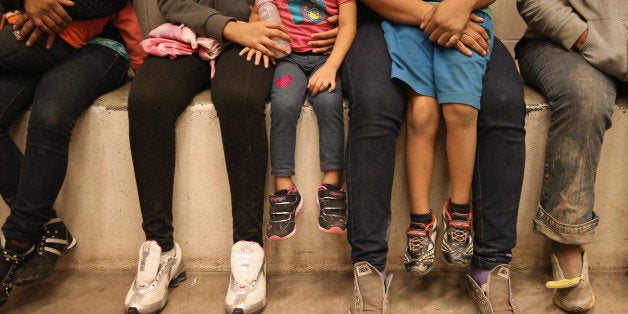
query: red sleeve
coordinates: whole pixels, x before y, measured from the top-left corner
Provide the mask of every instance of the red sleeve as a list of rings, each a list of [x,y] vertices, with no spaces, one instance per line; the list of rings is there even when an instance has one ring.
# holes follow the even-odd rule
[[[116,15],[112,20],[113,25],[118,28],[122,37],[125,42],[126,49],[130,60],[130,66],[137,72],[146,57],[144,50],[141,48],[140,43],[142,41],[143,37],[136,14],[130,2],[127,2],[127,5],[120,11]]]

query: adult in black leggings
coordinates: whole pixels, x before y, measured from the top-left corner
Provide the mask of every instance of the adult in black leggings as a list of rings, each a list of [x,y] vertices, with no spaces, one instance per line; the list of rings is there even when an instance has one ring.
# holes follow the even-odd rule
[[[272,83],[273,69],[255,65],[238,54],[244,45],[269,52],[268,47],[281,48],[269,38],[276,35],[290,38],[278,22],[241,23],[236,21],[247,21],[250,13],[250,3],[244,0],[226,1],[161,0],[158,6],[168,21],[185,24],[200,36],[211,37],[228,43],[215,61],[215,76],[210,82],[211,66],[197,55],[181,56],[173,60],[149,56],[131,85],[128,110],[131,149],[143,221],[142,225],[147,240],[140,249],[141,258],[136,279],[129,291],[125,303],[126,311],[153,312],[165,307],[168,283],[175,284],[186,277],[180,248],[173,238],[172,209],[175,162],[175,125],[178,118],[196,94],[204,89],[211,88],[211,96],[219,118],[232,202],[233,232],[232,264],[243,265],[234,268],[226,304],[229,313],[237,307],[247,312],[259,309],[265,304],[265,271],[263,265],[262,233],[268,148],[265,121],[265,107]],[[248,297],[244,300],[235,297],[238,287],[246,287]],[[165,268],[171,268],[167,276],[158,276]],[[156,285],[154,290],[144,288]]]
[[[406,92],[403,86],[396,84],[390,80],[391,63],[381,27],[382,17],[371,9],[398,23],[419,25],[424,15],[419,16],[415,6],[425,4],[421,1],[406,1],[364,0],[359,6],[357,35],[347,56],[341,73],[344,90],[349,101],[349,133],[347,141],[346,170],[349,203],[348,240],[352,248],[352,257],[355,267],[355,290],[357,294],[353,299],[351,311],[358,314],[365,310],[385,312],[388,306],[387,295],[388,282],[385,273],[391,210],[391,194],[394,170],[396,139],[406,111]],[[478,138],[473,185],[473,202],[474,252],[468,284],[475,298],[486,298],[489,306],[503,306],[512,310],[508,264],[511,259],[511,249],[515,246],[517,213],[523,176],[525,151],[524,142],[524,122],[525,112],[522,83],[511,56],[502,43],[496,39],[483,82],[483,91],[478,120]],[[491,289],[488,295],[478,290],[489,285]]]

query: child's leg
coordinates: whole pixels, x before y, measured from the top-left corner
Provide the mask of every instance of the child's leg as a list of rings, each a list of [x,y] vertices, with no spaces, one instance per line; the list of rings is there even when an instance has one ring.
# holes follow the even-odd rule
[[[447,128],[447,153],[450,171],[451,189],[451,202],[457,204],[468,204],[470,199],[471,188],[474,166],[477,141],[477,120],[478,110],[471,106],[463,104],[449,104],[443,104],[443,112],[444,118]]]
[[[0,71],[24,71],[36,73],[43,72],[64,59],[73,53],[76,50],[57,35],[51,48],[47,50],[46,45],[47,36],[41,36],[32,47],[25,46],[26,40],[20,42],[16,39],[12,25],[6,23],[0,31]]]
[[[407,115],[407,132],[406,155],[408,186],[411,204],[411,213],[415,215],[430,213],[429,198],[434,159],[434,144],[436,135],[438,131],[440,119],[440,109],[435,98],[417,94],[417,93],[411,90],[409,94],[409,101]]]
[[[271,173],[275,178],[275,185],[276,191],[287,189],[291,189],[293,185],[292,180],[294,173],[294,158],[297,122],[299,118],[306,90],[307,80],[306,76],[297,64],[288,59],[283,60],[276,65],[271,93],[271,118],[270,141],[271,167]]]
[[[313,107],[317,117],[319,136],[319,148],[320,168],[324,175],[322,181],[323,184],[329,184],[338,185],[342,183],[342,172],[344,168],[344,125],[341,82],[337,80],[336,87],[333,92],[324,91],[319,93],[313,97],[310,96],[310,101]]]

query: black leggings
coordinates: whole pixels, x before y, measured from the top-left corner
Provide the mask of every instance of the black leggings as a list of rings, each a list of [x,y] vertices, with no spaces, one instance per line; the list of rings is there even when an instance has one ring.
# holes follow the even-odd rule
[[[272,81],[273,71],[254,64],[237,55],[241,47],[229,45],[217,59],[215,76],[210,84],[210,65],[195,55],[182,57],[172,60],[166,58],[148,57],[132,84],[129,97],[129,120],[131,149],[143,221],[142,226],[148,240],[156,240],[165,252],[173,248],[172,202],[175,161],[175,128],[176,120],[197,93],[211,85],[212,99],[219,117],[232,201],[234,241],[245,240],[262,243],[263,210],[268,148],[265,121],[265,104],[268,98]]]

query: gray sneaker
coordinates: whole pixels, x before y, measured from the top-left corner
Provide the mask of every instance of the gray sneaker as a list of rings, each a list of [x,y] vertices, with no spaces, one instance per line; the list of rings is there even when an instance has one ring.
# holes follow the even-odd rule
[[[482,314],[507,313],[519,313],[519,312],[513,301],[510,279],[510,270],[508,264],[503,264],[497,266],[490,271],[487,282],[480,287],[474,279],[468,274],[466,274],[467,286],[467,292],[476,304]]]
[[[563,310],[570,312],[585,312],[591,309],[595,302],[595,297],[590,283],[588,271],[588,260],[586,251],[582,251],[582,268],[580,277],[573,278],[570,280],[565,278],[556,255],[551,254],[553,273],[553,281],[546,282],[546,287],[555,289],[553,297],[554,303]]]
[[[389,313],[389,306],[388,295],[390,283],[392,280],[392,273],[384,280],[381,273],[374,267],[367,262],[362,261],[354,264],[354,299],[350,308],[350,313],[355,314],[359,314],[367,312],[375,312],[385,314]]]

